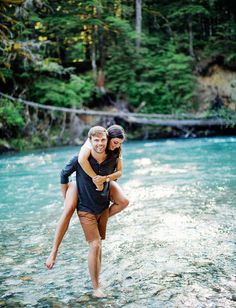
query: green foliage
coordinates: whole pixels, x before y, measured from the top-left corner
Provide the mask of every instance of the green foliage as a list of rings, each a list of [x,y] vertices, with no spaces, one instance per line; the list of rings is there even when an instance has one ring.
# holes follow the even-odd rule
[[[16,21],[13,17],[13,16],[8,16],[7,11],[10,11],[12,15],[12,6],[14,5],[18,5],[22,4],[23,0],[21,1],[12,1],[8,0],[10,1],[0,1],[0,82],[6,83],[6,79],[10,76],[9,68],[10,70],[9,58],[11,58],[11,50],[10,46],[15,45],[13,44],[12,43],[12,38],[14,34]]]
[[[108,22],[109,27],[112,32],[117,33],[122,36],[124,37],[125,36],[128,40],[128,38],[132,39],[135,37],[135,33],[132,27],[128,21],[117,17],[115,17],[110,16],[106,18],[106,22]]]
[[[218,110],[208,110],[208,111],[205,116],[208,118],[220,118],[226,120],[228,123],[228,127],[234,127],[236,123],[236,113],[235,111],[233,112],[226,108],[227,107],[223,107]],[[236,103],[234,103],[235,105],[236,108]]]
[[[227,108],[224,107],[220,109],[218,113],[218,116],[221,118],[223,118],[229,121],[229,123],[234,124],[236,123],[236,112],[229,111]],[[236,103],[235,104],[236,106]]]
[[[13,102],[7,99],[3,98],[1,98],[0,101],[0,123],[3,128],[12,128],[10,127],[17,128],[22,128],[24,125],[24,120],[21,113],[22,111],[22,105],[19,103]]]
[[[42,78],[34,82],[32,86],[31,92],[31,96],[34,100],[40,102],[38,103],[66,107],[71,107],[78,108],[82,106],[82,104],[87,102],[90,98],[94,90],[94,85],[92,80],[90,76],[86,76],[80,77],[75,75],[71,75],[69,81],[62,80],[53,78]]]
[[[173,10],[173,13],[171,13],[170,17],[174,19],[177,18],[182,18],[184,19],[189,16],[198,16],[196,15],[208,16],[209,14],[209,12],[203,5],[195,4],[184,5],[184,6],[180,3],[179,2],[177,10]],[[196,1],[194,2],[198,2],[200,1]]]
[[[28,149],[26,150],[38,148],[45,146],[44,147],[46,146],[44,142],[41,140],[39,136],[35,135],[36,136],[32,136],[32,138],[23,138],[25,139],[20,138],[16,138],[12,139],[10,143],[11,147],[18,151],[22,151]]]
[[[117,100],[118,99],[124,98],[127,94],[130,88],[135,87],[135,82],[134,59],[134,48],[127,44],[124,49],[123,46],[113,46],[108,50],[108,54],[111,55],[109,59],[106,64],[107,87],[111,92],[116,93]]]
[[[178,112],[189,111],[191,107],[194,85],[194,79],[191,66],[191,58],[182,53],[178,53],[175,46],[171,43],[166,46],[166,51],[155,53],[150,53],[148,49],[142,48],[139,54],[134,53],[134,50],[126,48],[126,50],[120,49],[113,50],[113,57],[107,63],[108,86],[111,91],[117,93],[118,97],[126,97],[129,103],[137,108],[144,101],[145,105],[141,112],[160,113],[174,113]],[[129,61],[124,58],[127,57]]]
[[[71,68],[65,68],[61,65],[57,63],[54,59],[46,58],[42,61],[40,61],[36,64],[35,69],[37,71],[42,72],[40,73],[45,73],[45,72],[55,76],[62,75],[71,70],[69,69]]]
[[[0,90],[13,95],[25,95],[27,99],[43,104],[65,107],[79,108],[96,97],[95,85],[105,88],[110,95],[118,100],[125,100],[131,110],[152,113],[194,112],[193,94],[195,85],[195,68],[219,56],[223,56],[227,65],[236,62],[236,13],[232,1],[213,0],[207,1],[202,0],[142,1],[142,23],[141,48],[135,48],[136,32],[136,7],[132,1],[107,1],[91,0],[79,1],[75,0],[65,1],[54,0],[36,1],[7,0],[0,2],[1,17],[0,24]],[[19,105],[6,100],[1,100],[0,121],[16,137],[24,123]],[[38,147],[40,140],[30,141]],[[24,148],[23,143],[19,143],[18,148]],[[105,80],[102,76],[105,71]]]
[[[41,146],[42,144],[43,146],[43,143],[39,136],[37,135],[33,135],[35,136],[32,136],[31,142],[34,148],[37,148]]]
[[[0,67],[0,78],[4,84],[5,83],[8,82],[6,81],[13,78],[13,72],[10,68],[9,66],[4,65],[4,67]],[[0,64],[3,63],[3,59],[4,58],[0,57]]]
[[[11,140],[10,144],[12,148],[18,151],[20,151],[31,148],[32,146],[33,145],[26,140],[21,138],[14,138],[12,139]]]
[[[215,31],[215,32],[204,47],[202,51],[202,52],[205,56],[206,57],[215,57],[219,55],[223,55],[225,58],[226,63],[228,63],[236,61],[236,55],[235,51],[236,47],[236,40],[235,42],[236,34],[236,23],[231,20],[228,20],[216,26]]]

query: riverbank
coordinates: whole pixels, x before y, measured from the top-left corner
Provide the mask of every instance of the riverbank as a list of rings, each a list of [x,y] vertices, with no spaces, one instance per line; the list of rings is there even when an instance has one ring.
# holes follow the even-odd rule
[[[98,125],[107,127],[113,124],[118,124],[124,127],[129,140],[141,140],[171,138],[191,138],[221,136],[232,136],[236,135],[236,113],[223,108],[202,113],[182,114],[184,113],[170,114],[152,114],[136,113],[112,107],[105,106],[99,110],[93,109],[74,109],[48,105],[44,105],[10,96],[0,92],[0,94],[3,98],[3,110],[2,115],[5,113],[0,123],[0,154],[6,152],[28,150],[42,148],[48,148],[62,146],[72,146],[82,144],[87,137],[87,133],[91,126]],[[9,121],[11,125],[6,125]]]
[[[128,140],[154,140],[178,138],[197,138],[206,137],[229,136],[236,136],[236,125],[220,125],[186,126],[177,125],[173,127],[165,125],[146,125],[135,123],[129,123],[117,120],[115,123],[122,125],[125,129]],[[16,152],[24,150],[31,150],[43,148],[48,148],[64,146],[77,146],[82,144],[86,138],[89,127],[96,124],[107,126],[107,125],[102,122],[97,123],[93,123],[86,125],[81,125],[81,127],[76,130],[71,127],[71,125],[65,128],[63,134],[60,134],[60,128],[52,128],[47,135],[37,130],[34,134],[27,133],[24,137],[23,135],[17,138],[7,140],[5,139],[0,139],[0,155],[9,152]]]

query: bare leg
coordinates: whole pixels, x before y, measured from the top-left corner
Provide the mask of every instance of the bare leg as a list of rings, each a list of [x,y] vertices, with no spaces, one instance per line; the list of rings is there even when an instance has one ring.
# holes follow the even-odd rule
[[[89,271],[92,282],[93,287],[94,291],[93,293],[95,297],[105,297],[105,295],[101,289],[100,288],[99,277],[101,266],[101,240],[96,240],[89,242],[90,250],[89,248],[88,263]]]
[[[109,217],[110,217],[120,212],[126,208],[128,206],[129,202],[121,188],[115,181],[111,181],[110,186],[110,191],[111,199],[112,199],[114,203],[110,206],[109,211]]]
[[[102,242],[101,240],[100,249],[98,260],[97,266],[98,270],[98,277],[100,277],[101,269],[102,255]],[[99,279],[98,284],[100,289],[102,287]]]
[[[69,185],[68,189],[66,193],[66,196],[64,204],[65,206],[62,214],[57,225],[57,226],[54,238],[53,247],[49,256],[46,261],[46,265],[48,269],[52,269],[55,263],[59,247],[65,234],[67,230],[72,216],[74,212],[77,205],[78,199],[78,194],[77,187],[75,182],[70,182]]]

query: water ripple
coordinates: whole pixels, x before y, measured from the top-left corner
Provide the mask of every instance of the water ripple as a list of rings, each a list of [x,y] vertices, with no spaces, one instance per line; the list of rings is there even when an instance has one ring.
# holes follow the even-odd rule
[[[107,240],[103,244],[103,258],[102,281],[108,295],[107,299],[97,300],[91,296],[91,286],[87,269],[87,247],[76,213],[72,219],[69,230],[63,242],[55,267],[51,272],[45,269],[44,263],[51,246],[56,225],[63,207],[63,202],[60,195],[58,173],[68,159],[77,152],[77,148],[57,149],[42,153],[38,152],[1,157],[0,174],[1,195],[0,200],[1,222],[0,245],[1,256],[0,277],[0,307],[7,307],[161,307],[197,307],[235,307],[236,291],[235,266],[236,260],[235,248],[236,214],[235,210],[236,158],[236,138],[203,139],[138,142],[124,144],[124,175],[120,181],[131,202],[127,210],[109,220]]]

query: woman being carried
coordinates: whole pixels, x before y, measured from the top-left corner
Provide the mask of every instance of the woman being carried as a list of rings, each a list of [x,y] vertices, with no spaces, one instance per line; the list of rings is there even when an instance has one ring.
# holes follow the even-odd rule
[[[122,175],[122,170],[123,166],[122,161],[122,151],[121,147],[123,142],[125,139],[125,134],[123,128],[118,125],[112,125],[107,130],[108,134],[107,155],[114,155],[118,156],[116,169],[114,173],[104,176],[102,176],[95,174],[88,161],[88,157],[90,156],[91,148],[90,142],[88,139],[82,147],[78,156],[78,161],[85,172],[92,178],[97,190],[103,190],[104,183],[110,181],[110,197],[112,202],[113,202],[109,208],[109,217],[110,217],[120,212],[128,206],[129,202],[121,188],[115,181]],[[64,199],[64,209],[56,228],[52,250],[45,263],[48,269],[52,269],[55,263],[59,247],[68,228],[70,220],[76,208],[78,201],[78,192],[76,182],[73,181],[68,184],[61,185]]]

